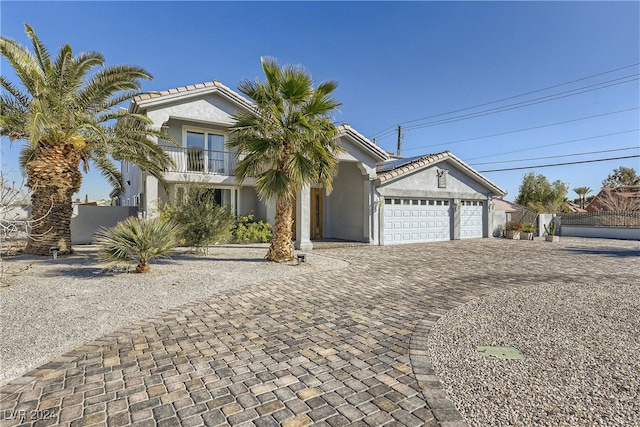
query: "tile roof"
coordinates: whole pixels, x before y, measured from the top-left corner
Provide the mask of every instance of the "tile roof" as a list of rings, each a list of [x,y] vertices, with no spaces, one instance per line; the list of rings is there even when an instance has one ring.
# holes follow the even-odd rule
[[[217,80],[213,81],[179,87],[157,92],[152,92],[144,93],[134,97],[130,108],[141,107],[146,103],[160,100],[164,97],[173,100],[179,98],[183,95],[187,96],[196,93],[215,91],[219,91],[228,97],[250,109],[254,109],[254,104],[250,101]],[[387,159],[390,155],[354,129],[345,123],[337,126],[341,136],[348,135],[358,142],[364,147],[375,153],[380,159]]]
[[[190,95],[194,93],[218,91],[224,94],[228,97],[249,108],[253,107],[253,104],[248,100],[236,92],[221,83],[217,80],[184,86],[156,92],[147,92],[134,97],[132,104],[140,105],[150,101],[161,100],[161,98],[165,97],[173,99],[182,95]]]
[[[343,123],[337,127],[340,135],[348,135],[358,142],[366,148],[373,152],[382,159],[389,159],[389,154],[378,146],[370,141],[370,140],[358,132],[347,123]]]
[[[398,176],[423,167],[430,164],[436,163],[453,156],[449,151],[447,151],[437,154],[430,154],[426,155],[394,160],[380,164],[377,168],[378,175],[378,179],[382,182],[392,179]]]
[[[438,163],[444,160],[452,160],[471,176],[475,177],[478,181],[482,182],[499,195],[506,195],[506,191],[489,180],[447,150],[441,153],[395,160],[379,164],[377,168],[378,176],[378,180],[383,183],[410,172],[418,170],[430,165]]]

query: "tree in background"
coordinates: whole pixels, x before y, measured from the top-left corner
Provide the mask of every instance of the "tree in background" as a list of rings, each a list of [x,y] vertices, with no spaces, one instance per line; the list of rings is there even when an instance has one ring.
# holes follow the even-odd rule
[[[248,113],[241,113],[236,116],[229,147],[236,148],[239,159],[234,175],[242,181],[250,177],[255,177],[257,192],[262,199],[276,199],[275,223],[270,248],[266,256],[269,261],[282,262],[295,259],[292,240],[293,204],[296,192],[308,185],[316,183],[323,185],[327,191],[331,191],[333,179],[337,170],[337,155],[343,150],[338,144],[337,130],[331,119],[331,115],[340,104],[331,96],[338,84],[331,81],[319,84],[314,90],[311,75],[299,66],[288,65],[281,67],[274,58],[262,58],[262,67],[266,77],[266,82],[244,80],[239,84],[238,89],[255,103],[255,110]]]
[[[602,181],[602,188],[614,188],[622,186],[631,186],[640,185],[640,176],[638,176],[634,168],[629,168],[622,166],[618,168],[614,169],[612,173],[608,175],[606,179]]]
[[[114,161],[128,160],[163,182],[162,174],[172,162],[160,146],[149,137],[159,137],[174,142],[173,138],[158,130],[149,127],[150,119],[116,107],[139,94],[142,79],[151,79],[151,75],[142,68],[124,65],[95,69],[104,66],[104,57],[96,52],[85,52],[74,56],[70,45],[63,45],[53,60],[30,26],[25,25],[27,34],[31,40],[33,52],[12,39],[0,36],[0,53],[12,67],[21,85],[15,85],[1,75],[0,118],[0,135],[25,142],[20,155],[20,166],[26,170],[27,186],[32,192],[32,218],[43,218],[33,225],[32,234],[42,236],[37,239],[28,238],[26,252],[35,255],[49,255],[49,247],[58,246],[61,254],[72,253],[70,223],[73,210],[72,197],[81,188],[82,176],[80,164],[87,173],[91,161],[115,189],[121,192],[124,187],[123,179]]]
[[[579,196],[579,200],[580,208],[583,209],[585,208],[585,203],[586,195],[592,191],[589,187],[577,187],[572,190]]]
[[[544,175],[531,172],[524,175],[522,183],[519,188],[519,194],[515,201],[518,204],[540,213],[549,212],[561,212],[568,190],[568,185],[559,180],[550,183]]]

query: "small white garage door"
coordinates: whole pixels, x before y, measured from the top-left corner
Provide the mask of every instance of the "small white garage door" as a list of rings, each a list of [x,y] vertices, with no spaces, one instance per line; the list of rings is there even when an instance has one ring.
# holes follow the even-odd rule
[[[483,238],[484,201],[461,201],[460,222],[460,239]]]
[[[450,200],[411,199],[407,198],[385,198],[384,215],[384,245],[439,241],[450,240]]]

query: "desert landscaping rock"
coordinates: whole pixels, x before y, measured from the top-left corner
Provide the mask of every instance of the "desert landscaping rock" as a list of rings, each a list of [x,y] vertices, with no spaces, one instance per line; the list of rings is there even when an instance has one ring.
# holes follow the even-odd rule
[[[46,352],[47,362],[26,373],[23,365],[2,364],[20,375],[3,386],[0,396],[1,425],[246,425],[416,425],[456,427],[476,422],[470,408],[478,402],[488,419],[503,419],[487,401],[504,397],[498,410],[528,420],[531,415],[518,406],[518,398],[498,389],[491,393],[457,394],[458,385],[445,382],[453,371],[438,371],[442,358],[430,346],[442,341],[442,353],[450,352],[459,364],[496,362],[476,354],[457,353],[457,341],[446,342],[437,331],[452,324],[446,315],[454,309],[467,310],[487,298],[509,296],[511,291],[529,292],[544,305],[513,334],[541,334],[535,349],[540,355],[551,358],[556,350],[545,347],[544,336],[552,336],[556,328],[542,314],[558,305],[553,294],[538,299],[536,290],[572,288],[564,299],[569,313],[585,313],[584,321],[595,321],[604,313],[594,309],[588,289],[612,289],[620,299],[607,301],[607,307],[617,306],[602,331],[614,329],[624,310],[637,310],[637,305],[625,305],[629,298],[640,299],[638,291],[640,249],[637,242],[563,238],[560,243],[484,239],[389,247],[357,247],[314,250],[309,257],[309,267],[269,266],[261,272],[262,250],[254,256],[220,252],[217,260],[186,257],[152,266],[151,275],[116,274],[103,276],[92,259],[60,265],[39,266],[30,273],[36,286],[11,285],[0,294],[13,316],[0,338],[14,340],[16,356],[33,354],[30,346],[46,347],[74,336],[82,318],[89,324],[84,342]],[[596,379],[589,357],[575,359],[569,370],[556,370],[558,388],[547,382],[531,383],[533,394],[552,397],[546,404],[560,425],[598,425],[639,424],[638,412],[628,412],[637,399],[637,383],[620,381],[614,376],[627,376],[629,359],[600,359],[621,389],[615,394],[605,387],[602,392],[610,407],[585,411],[572,403],[589,396],[594,403],[600,399],[592,382],[576,382],[576,378]],[[622,323],[608,343],[617,346],[615,352],[638,353],[636,335]],[[519,341],[507,342],[491,324],[478,330],[487,338],[477,345],[515,345],[532,361],[532,350]],[[55,305],[71,294],[84,297],[64,310],[50,307],[38,297],[42,291]],[[569,294],[585,291],[584,301],[572,309]],[[38,324],[27,337],[20,337],[20,325]],[[464,322],[450,332],[464,342]],[[253,279],[242,283],[232,281],[241,274],[254,274]],[[100,325],[113,318],[114,322],[103,333]],[[556,342],[562,343],[568,334],[560,331]],[[19,297],[4,298],[22,287]],[[327,269],[313,264],[325,258]],[[554,399],[569,404],[553,408]],[[137,299],[145,306],[144,310],[137,312]],[[579,340],[562,349],[569,351]],[[297,273],[280,275],[288,269]],[[105,298],[118,301],[109,305]]]
[[[143,275],[128,272],[123,268],[111,272],[95,260],[96,246],[76,246],[76,255],[56,259],[21,256],[6,259],[8,271],[22,271],[22,267],[31,266],[28,270],[14,276],[8,276],[0,290],[0,363],[0,385],[78,346],[159,312],[227,290],[249,287],[258,282],[313,272],[345,267],[348,262],[314,253],[305,263],[276,264],[264,260],[268,245],[256,244],[252,245],[228,245],[210,248],[208,256],[181,248],[172,258],[152,261],[151,272]]]
[[[533,285],[522,289],[499,292],[476,300],[449,312],[437,323],[429,338],[429,348],[436,373],[449,394],[471,426],[506,425],[526,425],[555,426],[566,424],[577,425],[637,425],[640,420],[640,346],[640,295],[638,283]],[[480,345],[513,346],[526,356],[525,360],[501,360],[481,356],[475,349]]]

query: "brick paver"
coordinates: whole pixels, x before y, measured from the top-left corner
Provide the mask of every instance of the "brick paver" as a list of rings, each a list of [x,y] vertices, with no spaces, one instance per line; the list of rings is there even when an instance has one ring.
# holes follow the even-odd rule
[[[465,424],[435,377],[425,346],[430,329],[445,312],[474,298],[501,289],[545,283],[584,282],[638,282],[639,242],[564,238],[558,243],[488,239],[390,247],[359,247],[311,251],[310,255],[334,256],[351,262],[348,268],[260,283],[249,289],[221,292],[218,296],[174,309],[146,321],[141,321],[63,355],[3,387],[0,402],[1,426],[31,425],[188,426],[214,425],[297,426],[315,425],[406,426],[461,426]]]

